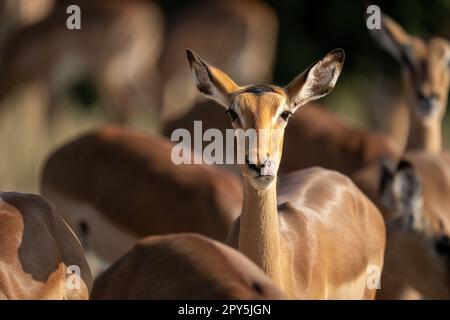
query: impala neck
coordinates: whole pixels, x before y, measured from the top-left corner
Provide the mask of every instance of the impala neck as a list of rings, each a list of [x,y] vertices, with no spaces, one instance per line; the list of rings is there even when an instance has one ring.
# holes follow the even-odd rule
[[[442,149],[442,140],[441,125],[441,121],[439,120],[427,122],[421,121],[410,115],[410,126],[408,140],[407,144],[406,151],[410,151],[419,149],[428,152],[439,153]]]
[[[281,278],[280,243],[279,227],[276,190],[276,182],[268,189],[263,191],[259,191],[253,188],[247,178],[244,178],[244,196],[243,207],[240,219],[239,250],[246,255],[260,267],[275,282],[283,288]]]

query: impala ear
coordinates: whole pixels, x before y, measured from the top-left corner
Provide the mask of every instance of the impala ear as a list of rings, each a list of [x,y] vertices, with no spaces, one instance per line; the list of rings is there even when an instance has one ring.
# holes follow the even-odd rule
[[[320,98],[326,95],[332,91],[336,83],[341,72],[345,57],[345,52],[341,49],[336,49],[329,53],[321,60],[311,66],[295,78],[285,89],[289,99],[289,104],[293,112],[299,107],[309,102]]]
[[[380,158],[380,172],[378,190],[379,197],[383,205],[387,208],[394,211],[395,209],[395,201],[392,192],[392,184],[394,176],[396,169],[394,163],[385,158]]]
[[[411,39],[407,32],[396,22],[388,16],[382,13],[381,14],[381,29],[369,29],[369,33],[375,41],[380,47],[388,52],[395,58],[399,61],[403,61],[404,57],[405,51],[410,45]]]
[[[199,91],[207,97],[216,101],[227,108],[230,103],[230,98],[232,94],[239,89],[239,86],[228,76],[225,73],[218,69],[205,63],[202,59],[193,52],[188,49],[187,52],[187,58],[188,58],[195,83]]]
[[[391,183],[388,183],[385,192],[388,192],[393,201],[392,203],[383,203],[395,212],[397,218],[402,222],[401,226],[409,230],[423,231],[425,227],[423,212],[423,202],[422,185],[421,180],[418,174],[414,169],[411,163],[406,160],[402,160],[398,165],[396,170],[393,174]]]

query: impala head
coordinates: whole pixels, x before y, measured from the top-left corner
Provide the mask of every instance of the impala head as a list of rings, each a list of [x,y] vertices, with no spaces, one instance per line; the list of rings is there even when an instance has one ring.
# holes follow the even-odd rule
[[[283,88],[272,85],[262,85],[238,86],[228,75],[216,68],[207,64],[190,50],[186,51],[195,82],[199,91],[209,98],[214,100],[226,108],[234,128],[237,132],[256,133],[256,139],[245,138],[244,143],[245,160],[240,166],[244,177],[248,178],[252,186],[256,189],[262,190],[267,188],[275,181],[281,158],[283,143],[284,131],[290,117],[299,107],[308,102],[324,96],[333,90],[341,71],[344,60],[344,50],[336,49],[298,75],[289,85]],[[238,148],[242,147],[238,141]]]
[[[374,29],[369,31],[379,46],[391,54],[400,64],[402,68],[404,85],[407,93],[408,105],[410,106],[411,116],[420,121],[425,123],[442,119],[444,115],[447,103],[450,80],[450,42],[440,37],[421,38],[409,35],[399,24],[386,15],[381,15],[381,30]]]
[[[419,173],[414,169],[413,165],[406,160],[402,160],[397,168],[393,170],[383,165],[380,189],[380,195],[383,205],[393,212],[394,219],[388,222],[388,242],[395,254],[396,259],[402,264],[399,268],[410,281],[412,285],[428,298],[450,298],[450,246],[449,233],[445,229],[444,224],[432,210],[436,210],[436,204],[428,202],[424,194],[423,187]]]

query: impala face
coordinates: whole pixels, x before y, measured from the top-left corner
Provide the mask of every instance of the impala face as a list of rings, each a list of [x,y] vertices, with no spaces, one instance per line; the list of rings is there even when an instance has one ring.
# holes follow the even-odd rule
[[[341,71],[344,60],[344,50],[336,49],[296,77],[289,85],[284,88],[270,85],[246,86],[242,87],[237,85],[233,80],[220,70],[207,64],[192,52],[188,50],[187,54],[195,82],[199,91],[209,98],[214,100],[226,108],[237,136],[237,146],[245,155],[245,163],[240,165],[243,175],[255,189],[262,190],[267,189],[275,182],[281,158],[283,143],[284,131],[290,117],[301,105],[324,96],[333,90]],[[244,139],[240,139],[240,134],[245,135]]]
[[[444,117],[447,104],[450,81],[450,42],[444,39],[437,37],[433,37],[428,39],[424,39],[408,35],[404,29],[389,17],[383,15],[382,20],[382,26],[380,30],[372,30],[371,32],[378,44],[396,58],[402,67],[403,80],[407,95],[408,104],[411,110],[411,115],[417,120],[425,123],[429,121],[440,120]]]
[[[402,60],[404,82],[408,93],[409,104],[412,108],[413,113],[416,117],[425,121],[429,119],[442,119],[445,113],[447,102],[450,79],[450,45],[448,41],[438,38],[434,38],[427,40],[412,38],[410,44],[403,48],[403,55]]]
[[[286,97],[281,89],[268,87],[263,88],[259,87],[248,87],[234,97],[230,106],[227,112],[230,116],[230,120],[235,130],[242,130],[239,132],[253,133],[253,139],[249,138],[245,139],[238,139],[238,150],[245,155],[245,164],[240,165],[242,173],[245,177],[249,178],[254,187],[259,189],[267,187],[275,180],[281,158],[281,153],[283,145],[284,130],[292,111],[286,103]]]

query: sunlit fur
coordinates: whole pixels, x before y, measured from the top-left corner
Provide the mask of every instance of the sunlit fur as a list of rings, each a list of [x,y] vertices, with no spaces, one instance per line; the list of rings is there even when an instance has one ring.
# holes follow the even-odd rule
[[[356,187],[347,177],[336,172],[319,168],[313,168],[294,172],[279,179],[275,184],[276,174],[260,182],[258,172],[266,157],[279,166],[283,141],[283,134],[249,151],[249,156],[257,152],[256,168],[249,164],[241,165],[244,181],[244,197],[242,210],[226,242],[246,255],[292,298],[317,299],[374,299],[376,289],[368,286],[368,268],[374,266],[382,271],[385,241],[385,230],[382,218],[378,210]],[[255,129],[284,130],[287,121],[279,117],[285,109],[292,113],[305,103],[322,97],[332,91],[342,69],[344,54],[342,50],[335,50],[299,75],[285,88],[270,86],[254,86],[240,87],[226,75],[207,64],[192,52],[188,50],[188,58],[197,88],[206,96],[217,101],[227,108],[235,129]]]
[[[8,192],[0,192],[0,300],[7,299],[58,299],[88,299],[92,283],[92,277],[79,241],[53,206],[44,199],[37,195]],[[68,266],[78,266],[80,272],[78,280],[73,278],[69,279]],[[68,285],[73,283],[73,287]]]
[[[126,254],[110,268],[96,279],[92,291],[92,299],[154,299],[203,300],[207,299],[220,300],[239,300],[282,299],[286,298],[282,293],[259,268],[241,253],[219,242],[197,234],[183,233],[147,237],[142,239]]]

